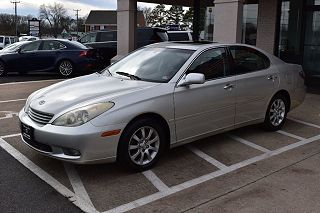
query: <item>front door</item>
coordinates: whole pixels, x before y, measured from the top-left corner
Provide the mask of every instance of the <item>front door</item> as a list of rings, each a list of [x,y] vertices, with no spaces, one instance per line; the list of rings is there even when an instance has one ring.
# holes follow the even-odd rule
[[[211,133],[215,131],[234,126],[235,106],[235,77],[230,75],[228,67],[226,50],[223,48],[214,48],[201,53],[188,70],[186,74],[191,73],[201,73],[205,75],[206,81],[204,84],[179,87],[176,88],[174,93],[175,111],[175,118],[177,141],[179,142],[191,140],[195,137]]]

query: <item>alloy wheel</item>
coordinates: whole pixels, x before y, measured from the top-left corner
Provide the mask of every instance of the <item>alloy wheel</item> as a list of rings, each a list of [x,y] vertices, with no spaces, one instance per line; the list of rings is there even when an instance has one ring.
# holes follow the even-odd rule
[[[72,73],[73,69],[73,67],[71,63],[72,62],[66,61],[62,61],[60,64],[59,68],[59,72],[64,76],[68,76]]]
[[[276,127],[277,126],[278,126],[284,121],[286,112],[286,107],[284,101],[281,99],[275,99],[270,108],[269,117],[271,124]]]
[[[160,142],[160,138],[158,133],[154,128],[147,126],[145,126],[140,128],[136,131],[134,133],[130,139],[128,149],[129,155],[131,159],[135,164],[140,165],[144,165],[148,164],[154,160],[159,152]]]

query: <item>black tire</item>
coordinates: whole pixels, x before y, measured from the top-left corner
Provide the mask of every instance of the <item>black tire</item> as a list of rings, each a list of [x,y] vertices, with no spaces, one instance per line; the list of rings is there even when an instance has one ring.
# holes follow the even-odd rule
[[[289,110],[289,100],[287,100],[286,96],[285,96],[281,94],[276,94],[271,100],[267,109],[266,116],[265,114],[264,127],[269,131],[277,131],[281,129],[285,123],[286,122],[287,114]]]
[[[0,77],[5,76],[7,74],[6,69],[4,62],[0,61]]]
[[[61,60],[58,64],[57,69],[59,73],[62,77],[67,77],[72,76],[74,72],[74,68],[73,63],[69,60]]]
[[[147,170],[153,167],[158,161],[165,148],[166,136],[164,129],[156,120],[147,118],[143,118],[136,121],[126,128],[121,136],[118,149],[118,161],[123,165],[127,167],[136,171],[142,171]],[[159,139],[159,143],[154,142],[148,146],[148,142],[154,141],[157,135]],[[145,137],[146,141],[143,142],[142,128],[145,128]],[[150,137],[148,138],[151,128],[154,131]],[[148,159],[147,152],[152,158],[152,160]],[[143,160],[142,164],[138,164],[141,159],[141,155]],[[136,135],[140,141],[132,138]],[[158,152],[154,151],[158,143]],[[129,146],[133,147],[137,147],[129,150]],[[137,153],[137,155],[134,159],[134,157]],[[152,139],[149,141],[147,140]]]

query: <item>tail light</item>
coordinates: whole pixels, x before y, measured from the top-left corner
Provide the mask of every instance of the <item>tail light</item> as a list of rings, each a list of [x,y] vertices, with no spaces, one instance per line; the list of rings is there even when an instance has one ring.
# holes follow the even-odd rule
[[[81,51],[79,56],[82,57],[89,57],[93,56],[93,52],[89,50],[83,50],[85,51]]]

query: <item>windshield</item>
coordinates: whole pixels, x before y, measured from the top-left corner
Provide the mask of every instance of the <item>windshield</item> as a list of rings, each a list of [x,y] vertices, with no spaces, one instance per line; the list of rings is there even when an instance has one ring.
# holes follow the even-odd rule
[[[29,42],[17,42],[19,43],[15,43],[7,46],[1,51],[6,52],[14,52],[18,50],[23,44],[27,43]]]
[[[111,65],[108,69],[113,76],[129,78],[132,76],[136,77],[130,79],[137,79],[146,81],[157,82],[169,82],[170,80],[178,71],[185,63],[194,52],[193,50],[174,49],[166,48],[144,48],[134,52],[128,56],[113,65]],[[130,74],[126,76],[123,73]]]

